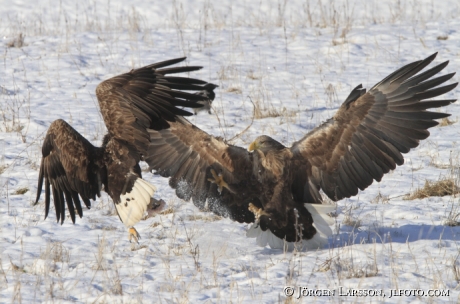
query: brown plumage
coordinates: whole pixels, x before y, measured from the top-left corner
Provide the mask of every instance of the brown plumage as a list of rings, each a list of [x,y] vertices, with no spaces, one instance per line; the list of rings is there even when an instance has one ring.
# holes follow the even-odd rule
[[[414,62],[399,69],[377,84],[367,92],[361,85],[354,89],[334,116],[288,148],[268,136],[260,136],[250,146],[251,153],[242,148],[230,145],[204,132],[182,118],[170,124],[171,128],[160,130],[149,130],[150,140],[149,156],[145,159],[151,168],[166,177],[170,177],[170,185],[176,189],[176,195],[185,200],[191,199],[199,208],[229,217],[240,222],[256,222],[249,232],[249,236],[257,236],[259,244],[264,245],[268,242],[273,247],[281,246],[281,238],[289,242],[314,239],[318,246],[325,240],[315,239],[319,232],[324,236],[330,234],[326,213],[332,209],[322,204],[321,190],[333,201],[358,194],[358,189],[364,190],[375,180],[380,181],[383,175],[404,162],[402,154],[417,146],[421,140],[429,136],[427,129],[437,125],[436,120],[450,115],[444,113],[427,111],[427,109],[446,106],[456,100],[425,100],[446,93],[456,87],[457,83],[439,86],[451,78],[454,73],[432,78],[448,65],[447,61],[419,74],[437,55],[433,55],[423,60]]]
[[[45,182],[45,219],[48,214],[50,206],[50,193],[53,193],[57,221],[65,222],[65,204],[74,223],[76,212],[81,218],[83,214],[80,198],[90,209],[90,199],[95,200],[103,188],[113,200],[121,220],[129,227],[138,222],[147,208],[155,208],[158,202],[151,198],[156,188],[143,180],[138,162],[147,157],[150,142],[148,130],[159,130],[169,127],[169,123],[175,122],[178,116],[187,116],[193,114],[177,107],[200,107],[199,103],[200,97],[192,93],[182,91],[201,91],[206,82],[200,80],[168,75],[199,70],[197,66],[169,67],[186,59],[179,58],[149,65],[109,79],[98,85],[96,93],[103,118],[108,130],[101,147],[94,146],[63,120],[57,120],[52,123],[46,135],[42,148],[42,159],[39,176],[36,203],[39,201],[43,184]]]

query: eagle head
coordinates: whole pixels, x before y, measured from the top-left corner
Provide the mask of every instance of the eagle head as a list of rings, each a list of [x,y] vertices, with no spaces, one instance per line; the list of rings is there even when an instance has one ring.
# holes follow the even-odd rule
[[[279,142],[268,136],[264,135],[258,137],[252,142],[248,148],[249,151],[259,150],[265,154],[267,152],[273,150],[281,150],[285,148],[285,146]]]

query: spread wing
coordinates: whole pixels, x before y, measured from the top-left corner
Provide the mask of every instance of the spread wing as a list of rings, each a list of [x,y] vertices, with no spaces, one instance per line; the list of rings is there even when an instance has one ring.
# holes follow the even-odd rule
[[[102,153],[101,149],[95,147],[83,137],[79,133],[63,120],[56,120],[51,124],[46,135],[42,148],[42,159],[40,167],[38,183],[37,195],[35,204],[37,204],[41,194],[43,183],[45,183],[45,219],[48,215],[50,206],[50,196],[52,190],[57,221],[63,223],[65,218],[65,206],[66,202],[72,220],[75,224],[75,209],[81,218],[83,214],[81,203],[79,197],[81,197],[87,207],[90,208],[90,199],[95,199],[96,195],[100,197],[100,192],[103,180],[105,179],[105,168],[99,164],[102,160]]]
[[[245,149],[227,144],[201,130],[186,120],[182,118],[175,122],[170,123],[170,128],[157,131],[149,130],[151,143],[148,155],[144,160],[150,165],[150,169],[154,169],[161,175],[165,177],[171,177],[169,183],[176,191],[177,196],[185,200],[193,199],[194,204],[203,209],[207,198],[208,200],[208,208],[215,213],[230,216],[237,220],[245,221],[246,216],[253,218],[253,214],[248,211],[247,207],[241,208],[243,201],[236,199],[238,193],[248,192],[250,188],[246,181],[252,170],[252,156]],[[211,169],[220,174],[232,190],[223,189],[221,194],[218,193],[216,185],[208,180],[212,177]],[[219,205],[213,205],[213,201],[219,201]],[[218,210],[224,205],[227,210]]]
[[[124,141],[132,145],[142,154],[146,152],[149,142],[148,128],[158,130],[169,127],[168,122],[175,122],[177,114],[185,117],[193,114],[176,106],[197,107],[202,107],[195,102],[203,98],[201,96],[179,90],[201,91],[203,87],[204,81],[185,77],[169,76],[169,74],[184,73],[198,70],[202,67],[191,66],[177,67],[167,67],[187,59],[185,57],[161,62],[135,69],[130,72],[108,79],[97,86],[96,93],[103,118],[109,133],[113,137]]]
[[[309,133],[302,139],[294,144],[291,149],[293,153],[305,159],[312,166],[309,174],[309,184],[306,188],[307,197],[320,197],[318,192],[320,187],[333,201],[356,195],[359,189],[363,190],[375,180],[380,181],[383,175],[404,162],[402,154],[417,146],[420,140],[429,137],[427,129],[438,124],[435,120],[449,116],[449,114],[427,111],[427,109],[445,106],[456,100],[425,100],[447,93],[456,87],[457,83],[439,86],[451,78],[455,73],[431,78],[447,66],[448,62],[442,63],[422,73],[418,73],[436,58],[436,53],[426,59],[408,64],[391,74],[366,92],[360,85],[354,89],[333,117]]]

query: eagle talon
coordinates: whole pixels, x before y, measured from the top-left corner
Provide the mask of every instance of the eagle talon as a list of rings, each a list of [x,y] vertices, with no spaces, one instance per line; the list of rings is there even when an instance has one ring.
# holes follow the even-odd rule
[[[213,169],[211,169],[211,173],[213,177],[214,178],[208,178],[208,182],[209,181],[216,184],[218,187],[218,191],[220,195],[223,189],[223,188],[227,188],[230,192],[232,192],[229,187],[229,185],[225,182],[223,178],[222,173],[217,174],[215,170]]]
[[[254,213],[255,217],[255,220],[254,223],[256,229],[259,225],[260,221],[260,216],[265,215],[269,215],[261,208],[259,208],[254,205],[251,203],[249,203],[249,205],[248,210],[253,213]]]
[[[134,239],[136,243],[140,244],[139,243],[138,239],[139,240],[141,238],[139,234],[135,228],[134,227],[130,227],[128,230],[129,236],[129,240],[131,244],[132,240],[133,239]]]

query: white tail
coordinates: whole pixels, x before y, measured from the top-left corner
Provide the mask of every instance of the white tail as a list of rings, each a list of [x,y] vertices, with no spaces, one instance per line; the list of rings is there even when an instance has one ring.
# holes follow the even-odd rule
[[[150,204],[150,200],[156,190],[155,186],[152,185],[140,178],[137,178],[135,182],[131,191],[125,194],[120,196],[120,203],[116,204],[116,208],[119,216],[122,222],[128,227],[132,226],[139,222],[142,218],[146,210],[148,205]]]
[[[310,240],[302,240],[302,244],[300,246],[307,250],[312,250],[324,247],[328,242],[328,237],[332,234],[332,230],[330,227],[334,222],[334,220],[326,214],[335,210],[335,205],[307,204],[304,205],[311,214],[313,219],[313,226],[316,228],[317,232]],[[246,236],[252,238],[256,238],[256,244],[263,247],[267,245],[274,249],[281,249],[285,247],[290,250],[296,245],[292,242],[286,242],[273,234],[270,230],[263,231],[258,224],[256,228],[253,223],[248,230]]]
[[[332,235],[332,229],[329,227],[334,224],[334,220],[326,214],[335,210],[336,207],[334,205],[316,204],[308,204],[303,204],[311,214],[313,219],[313,225],[321,236],[326,238]]]

